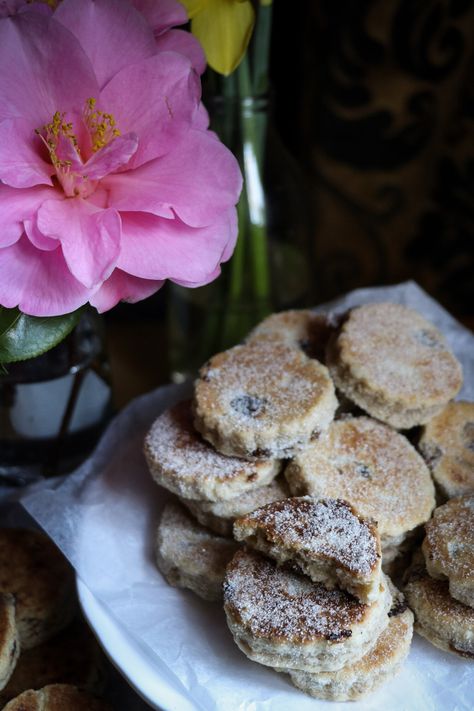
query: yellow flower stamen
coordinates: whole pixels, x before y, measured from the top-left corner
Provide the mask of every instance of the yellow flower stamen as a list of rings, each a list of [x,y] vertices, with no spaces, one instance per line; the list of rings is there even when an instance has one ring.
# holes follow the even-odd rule
[[[90,133],[93,152],[96,152],[102,148],[114,138],[121,135],[120,131],[116,126],[116,122],[112,114],[101,111],[96,109],[96,99],[90,97],[86,102],[86,106],[84,112],[84,119]]]

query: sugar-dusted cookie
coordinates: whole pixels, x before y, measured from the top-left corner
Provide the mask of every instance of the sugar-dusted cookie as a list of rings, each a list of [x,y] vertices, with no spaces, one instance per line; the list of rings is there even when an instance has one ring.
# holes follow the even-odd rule
[[[427,462],[436,483],[445,499],[474,492],[474,402],[456,401],[450,403],[436,416],[424,426],[419,443],[420,450]]]
[[[295,669],[313,672],[336,670],[361,658],[375,643],[377,637],[388,623],[388,614],[392,599],[385,578],[382,579],[380,595],[372,605],[364,605],[342,590],[328,590],[321,584],[312,582],[309,578],[284,567],[279,567],[272,561],[255,552],[239,551],[228,566],[224,586],[224,606],[228,624],[237,645],[249,658],[262,664],[280,669]]]
[[[74,579],[71,567],[59,550],[49,538],[38,531],[2,528],[0,532],[0,591],[14,594],[16,606],[16,621],[22,650],[29,649],[52,637],[69,623],[76,611]]]
[[[19,638],[17,628],[15,621],[15,604],[14,597],[9,594],[0,593],[0,689],[4,688],[8,682],[13,672],[19,656],[20,650]]]
[[[466,658],[474,659],[474,608],[463,604],[451,597],[447,581],[437,580],[431,577],[426,570],[422,552],[417,550],[410,568],[407,572],[404,590],[407,601],[415,616],[415,630],[436,646],[446,651],[452,652]]]
[[[321,362],[324,362],[326,348],[329,338],[335,329],[326,315],[316,314],[309,310],[289,310],[270,315],[255,327],[246,338],[246,343],[265,340],[270,341],[278,341],[286,343],[300,349],[310,357],[315,358]]]
[[[364,697],[397,674],[409,652],[413,631],[413,615],[406,605],[401,605],[397,603],[389,613],[389,623],[377,639],[375,646],[357,662],[348,665],[337,671],[313,673],[298,671],[290,671],[291,680],[299,689],[312,696],[317,698],[340,701],[355,700]]]
[[[178,404],[157,418],[146,437],[144,451],[150,471],[155,481],[171,491],[185,498],[212,501],[226,500],[269,483],[274,479],[281,467],[278,461],[269,459],[251,462],[235,457],[227,457],[214,450],[193,428],[190,404],[187,400]]]
[[[103,700],[97,698],[84,691],[80,690],[74,686],[62,684],[55,684],[36,690],[31,689],[26,691],[19,696],[12,700],[4,707],[3,711],[112,711],[111,706]]]
[[[170,585],[188,588],[206,600],[220,600],[222,596],[222,585],[226,566],[239,546],[236,542],[213,534],[198,523],[177,503],[168,503],[164,509],[158,526],[155,549],[157,565]]]
[[[191,500],[180,498],[181,501],[201,524],[209,528],[217,534],[232,537],[233,533],[233,524],[235,519],[263,505],[286,498],[289,494],[287,483],[283,477],[279,477],[267,485],[251,490],[231,499],[214,502]]]
[[[87,625],[82,619],[78,618],[64,630],[46,642],[27,650],[22,651],[8,683],[0,693],[0,709],[6,703],[29,689],[39,689],[51,684],[72,684],[99,694],[105,683],[105,657],[95,638]]]
[[[266,505],[237,520],[234,525],[234,535],[237,540],[246,542],[249,546],[269,556],[281,565],[289,561],[294,563],[315,582],[321,582],[329,589],[340,588],[349,592],[363,603],[373,602],[380,595],[381,573],[381,559],[380,540],[376,524],[359,516],[351,504],[339,499],[314,499],[307,496],[290,498]]]
[[[326,368],[316,360],[308,358],[302,351],[280,342],[263,341],[236,347],[212,357],[200,371],[200,376],[195,384],[194,406],[196,427],[217,449],[225,454],[253,458],[284,458],[290,456],[326,428],[332,420],[337,406],[333,383]]]
[[[422,545],[427,571],[434,579],[448,579],[450,595],[466,605],[474,607],[474,494],[449,500],[450,501],[436,509],[431,520],[427,522],[425,527],[426,535]]]
[[[333,422],[328,430],[295,457],[284,472],[294,495],[307,494],[318,498],[327,497],[344,499],[351,503],[362,516],[377,521],[382,547],[382,556],[384,551],[400,545],[408,532],[428,520],[435,504],[433,483],[425,462],[405,437],[384,424],[367,417],[356,417]]]
[[[425,423],[441,411],[446,404],[457,394],[462,384],[462,371],[459,363],[447,345],[442,334],[418,313],[402,305],[390,303],[378,303],[361,306],[350,311],[335,337],[329,343],[326,356],[331,373],[338,388],[351,400],[372,416],[397,428],[405,429]]]

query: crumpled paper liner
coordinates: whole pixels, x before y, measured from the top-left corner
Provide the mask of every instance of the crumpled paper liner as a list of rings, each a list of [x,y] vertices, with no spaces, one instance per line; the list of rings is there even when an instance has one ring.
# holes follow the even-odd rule
[[[153,482],[147,471],[142,451],[143,438],[148,428],[161,411],[190,394],[190,384],[161,388],[137,399],[121,412],[111,424],[93,455],[73,474],[58,480],[49,480],[33,486],[22,497],[23,506],[49,534],[69,559],[80,577],[113,617],[141,646],[156,668],[156,699],[160,703],[160,679],[168,679],[183,697],[183,706],[216,711],[280,711],[348,708],[346,704],[315,700],[296,690],[287,677],[248,660],[235,645],[226,624],[224,612],[219,604],[204,602],[190,592],[169,587],[155,567],[153,549],[157,518],[169,494]],[[425,711],[472,708],[474,681],[474,666],[471,662],[440,651],[416,634],[409,657],[398,675],[363,701],[349,704],[351,711],[399,711],[403,709],[421,709]],[[320,312],[339,312],[358,304],[384,300],[405,304],[421,312],[442,331],[463,365],[465,382],[460,398],[474,400],[474,337],[414,283],[410,282],[398,286],[357,290],[316,310]]]

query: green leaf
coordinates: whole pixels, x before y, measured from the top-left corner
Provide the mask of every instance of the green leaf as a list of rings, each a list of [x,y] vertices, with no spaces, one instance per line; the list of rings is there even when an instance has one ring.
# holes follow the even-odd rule
[[[77,324],[82,313],[81,309],[63,316],[51,317],[36,317],[23,314],[17,309],[7,309],[0,306],[0,364],[20,361],[35,357],[44,353],[60,343],[72,330]]]

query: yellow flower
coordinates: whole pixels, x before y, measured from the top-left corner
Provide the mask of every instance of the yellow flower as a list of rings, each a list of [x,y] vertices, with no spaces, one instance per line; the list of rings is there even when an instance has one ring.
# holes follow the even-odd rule
[[[208,63],[215,71],[225,75],[232,73],[244,56],[252,33],[255,20],[255,12],[250,0],[180,0],[187,10],[191,23],[191,31],[201,43],[204,49]]]

